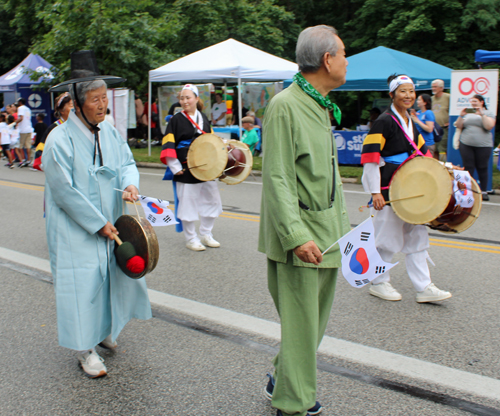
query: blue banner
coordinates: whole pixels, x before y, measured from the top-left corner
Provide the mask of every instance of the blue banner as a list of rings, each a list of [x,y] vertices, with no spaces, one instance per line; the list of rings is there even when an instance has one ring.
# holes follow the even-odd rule
[[[332,130],[336,143],[338,154],[338,164],[361,164],[361,153],[363,142],[368,132],[352,131],[340,131]]]

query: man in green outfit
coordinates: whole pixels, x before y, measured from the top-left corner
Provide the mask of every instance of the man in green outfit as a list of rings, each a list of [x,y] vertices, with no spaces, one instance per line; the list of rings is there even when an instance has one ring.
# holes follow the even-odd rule
[[[281,326],[281,348],[274,360],[275,371],[264,391],[279,415],[317,415],[323,410],[316,398],[316,352],[324,334],[333,302],[338,268],[342,265],[338,245],[323,255],[326,249],[350,229],[337,161],[337,152],[331,131],[329,115],[330,110],[340,125],[341,110],[327,98],[330,91],[345,83],[347,64],[344,45],[333,27],[321,25],[305,29],[299,36],[296,49],[296,58],[300,72],[295,75],[292,85],[273,98],[266,111],[263,129],[266,133],[263,166],[263,188],[259,243],[259,250],[268,256],[268,287],[280,316]]]

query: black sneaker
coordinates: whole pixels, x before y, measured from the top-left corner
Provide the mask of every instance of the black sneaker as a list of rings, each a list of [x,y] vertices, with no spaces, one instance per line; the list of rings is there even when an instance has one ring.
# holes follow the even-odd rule
[[[275,383],[274,377],[269,373],[266,374],[269,379],[268,383],[264,391],[265,397],[272,401],[272,397]],[[310,408],[307,415],[316,416],[314,415],[319,415],[322,411],[323,410],[321,405],[317,400],[315,404],[312,408]],[[278,410],[278,416],[282,416],[282,414],[280,410]]]
[[[485,201],[489,201],[490,199],[487,193],[483,193],[482,196],[482,200]]]

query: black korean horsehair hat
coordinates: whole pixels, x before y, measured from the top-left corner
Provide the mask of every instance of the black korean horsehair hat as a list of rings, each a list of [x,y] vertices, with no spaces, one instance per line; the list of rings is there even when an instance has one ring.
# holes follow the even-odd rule
[[[83,50],[71,53],[71,76],[70,80],[61,83],[49,89],[49,92],[62,91],[68,91],[71,87],[76,106],[80,109],[83,118],[87,124],[91,127],[94,134],[95,141],[94,148],[94,165],[96,161],[96,154],[99,154],[99,164],[103,167],[103,161],[101,148],[98,133],[100,129],[97,125],[89,122],[83,111],[83,107],[76,92],[76,83],[87,82],[97,80],[103,80],[108,86],[120,83],[127,80],[120,77],[105,75],[100,75],[95,56],[93,50]]]
[[[124,82],[127,80],[124,78],[108,75],[100,75],[99,69],[97,63],[93,50],[83,50],[74,52],[71,55],[71,75],[70,79],[54,86],[49,89],[49,92],[61,92],[68,91],[71,84],[75,84],[81,82],[85,82],[97,80],[104,80],[108,86]]]

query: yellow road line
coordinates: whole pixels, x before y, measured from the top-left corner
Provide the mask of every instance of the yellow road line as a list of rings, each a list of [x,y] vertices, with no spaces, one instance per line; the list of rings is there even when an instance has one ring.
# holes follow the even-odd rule
[[[0,181],[0,185],[17,188],[24,189],[34,190],[39,191],[44,191],[44,186],[32,185],[18,183],[12,182]]]
[[[231,215],[229,215],[224,213],[219,216],[221,217],[234,219],[241,220],[255,222],[260,222],[260,221],[257,216],[257,219],[249,218],[244,218]]]
[[[455,241],[445,240],[434,239],[430,239],[431,242],[445,243],[448,244],[465,245],[475,247],[489,248],[493,249],[500,250],[500,246],[491,246],[480,244],[471,243]]]
[[[436,239],[430,239],[430,244],[435,246],[459,249],[464,250],[484,252],[489,253],[500,254],[500,246],[495,246],[457,241],[453,241]],[[234,212],[223,212],[220,216],[225,218],[255,222],[260,222],[260,217],[261,216]],[[6,181],[0,181],[0,186],[14,187],[15,188],[39,191],[44,191],[44,186],[38,185],[32,185]],[[171,204],[168,208],[174,210],[175,206]],[[140,204],[138,201],[136,204]]]
[[[435,246],[439,246],[443,247],[460,249],[464,250],[475,251],[486,252],[491,253],[500,254],[500,250],[490,250],[475,248],[471,247],[467,247],[450,244],[445,244],[431,243],[431,245]]]

